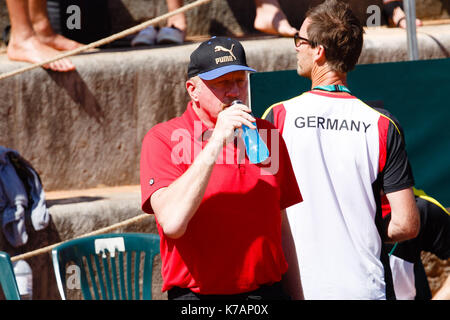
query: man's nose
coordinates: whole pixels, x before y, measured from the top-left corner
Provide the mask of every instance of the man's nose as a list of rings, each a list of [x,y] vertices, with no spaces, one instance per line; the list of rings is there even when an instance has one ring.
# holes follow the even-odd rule
[[[235,97],[239,96],[240,92],[240,89],[237,83],[236,82],[232,82],[227,92],[227,96]]]

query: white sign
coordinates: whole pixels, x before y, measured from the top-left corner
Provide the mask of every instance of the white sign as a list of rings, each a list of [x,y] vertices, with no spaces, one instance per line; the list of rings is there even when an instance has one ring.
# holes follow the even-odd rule
[[[95,253],[97,254],[102,253],[102,257],[106,259],[106,255],[105,251],[106,249],[110,253],[111,257],[115,257],[115,251],[117,250],[124,253],[125,249],[124,241],[123,237],[117,237],[115,238],[108,238],[96,239],[94,244],[95,246]]]

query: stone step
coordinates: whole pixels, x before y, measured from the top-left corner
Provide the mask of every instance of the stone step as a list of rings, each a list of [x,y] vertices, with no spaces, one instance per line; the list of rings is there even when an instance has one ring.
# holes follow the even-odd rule
[[[42,178],[45,189],[49,191],[91,188],[101,185],[108,186],[134,185],[139,183],[139,162],[141,142],[146,132],[155,124],[180,115],[185,109],[188,98],[185,88],[186,71],[190,53],[199,45],[193,41],[179,46],[159,46],[138,48],[104,49],[71,57],[77,68],[76,72],[56,73],[39,68],[1,81],[0,118],[0,145],[17,150],[24,157],[31,162]],[[272,36],[241,39],[247,52],[248,64],[259,71],[270,71],[296,69],[296,57],[292,39]],[[406,31],[401,29],[380,27],[366,29],[364,46],[359,63],[364,64],[407,60]],[[450,25],[434,25],[421,27],[417,33],[421,59],[432,59],[450,57]],[[0,54],[0,74],[29,64],[9,61],[5,54]]]
[[[8,252],[12,256],[32,251],[65,241],[84,236],[92,232],[118,223],[122,223],[129,219],[143,214],[140,208],[140,185],[110,187],[56,191],[50,191],[46,192],[47,207],[51,216],[51,221],[47,228],[36,232],[28,223],[27,230],[29,238],[26,244],[19,248],[14,248],[0,234],[0,250]],[[56,284],[50,252],[42,253],[27,259],[33,271],[33,299],[58,300],[60,299]],[[148,215],[148,217],[136,223],[128,224],[113,230],[108,233],[134,232],[151,233],[158,233],[153,215]],[[160,271],[161,265],[160,255],[155,257],[152,290],[152,297],[159,300],[167,298],[167,294],[161,292],[162,280]],[[82,299],[81,290],[73,289],[67,292],[68,299]]]

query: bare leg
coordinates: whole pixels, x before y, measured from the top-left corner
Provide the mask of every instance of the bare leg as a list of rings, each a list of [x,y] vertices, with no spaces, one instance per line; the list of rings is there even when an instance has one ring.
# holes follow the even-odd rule
[[[256,15],[255,19],[254,24],[255,29],[265,33],[284,36],[289,37],[293,35],[299,31],[290,25],[285,15],[282,11],[279,4],[278,0],[255,0],[256,10]]]
[[[168,18],[167,25],[169,27],[173,26],[179,29],[183,32],[185,33],[187,28],[187,25],[186,18],[184,14],[185,13],[181,13]],[[169,12],[173,11],[183,6],[183,0],[166,0]]]
[[[55,49],[64,51],[67,50],[73,50],[83,45],[75,41],[69,39],[59,34],[55,33],[51,26],[47,13],[47,5],[46,0],[28,0],[29,8],[29,14],[31,23],[36,34],[41,42]]]
[[[38,38],[32,27],[31,21],[28,14],[29,10],[27,0],[6,0],[11,24],[11,31],[10,40],[7,49],[7,55],[10,60],[22,61],[32,63],[38,63],[51,58],[60,53],[59,51],[42,43]],[[45,68],[57,71],[68,71],[73,70],[76,68],[69,59],[62,59],[43,66]]]

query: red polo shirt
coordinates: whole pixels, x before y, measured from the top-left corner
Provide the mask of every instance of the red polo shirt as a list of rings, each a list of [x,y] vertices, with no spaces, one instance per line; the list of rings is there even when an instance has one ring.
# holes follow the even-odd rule
[[[259,165],[249,163],[242,140],[237,138],[226,146],[216,162],[203,199],[197,211],[189,223],[185,234],[176,240],[166,237],[157,222],[161,243],[162,273],[164,282],[162,290],[165,291],[174,286],[189,288],[194,292],[202,294],[235,294],[255,290],[261,285],[279,281],[288,268],[281,246],[281,218],[280,211],[302,200],[284,142],[273,125],[266,121],[258,119],[257,124],[260,133],[270,152],[270,159]],[[189,103],[184,114],[167,122],[155,125],[145,136],[142,147],[140,167],[141,173],[142,209],[148,213],[153,213],[149,199],[156,190],[168,186],[185,172],[207,142],[209,130],[200,120]]]

